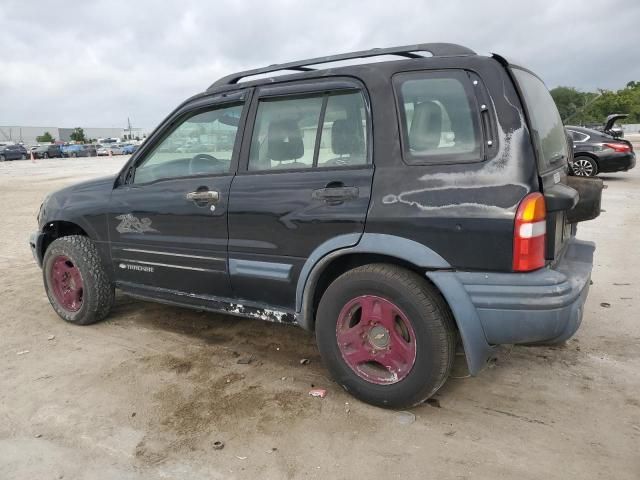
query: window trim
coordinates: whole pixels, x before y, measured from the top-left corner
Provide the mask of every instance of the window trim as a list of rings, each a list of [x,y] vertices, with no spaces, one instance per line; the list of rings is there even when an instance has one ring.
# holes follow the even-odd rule
[[[258,87],[250,100],[250,105],[248,109],[237,171],[237,175],[255,175],[285,173],[294,173],[321,171],[360,169],[373,168],[373,148],[372,117],[370,97],[364,83],[349,77],[325,77],[273,85]],[[304,168],[249,170],[251,144],[256,123],[259,101],[277,101],[295,99],[313,98],[322,97],[323,101],[314,147],[314,156],[312,165],[308,168]],[[356,93],[360,93],[363,99],[366,124],[366,162],[358,165],[330,166],[317,166],[318,154],[321,137],[317,133],[322,129],[329,97],[333,95]]]
[[[135,188],[162,182],[193,178],[233,176],[237,170],[241,144],[248,111],[251,100],[252,89],[243,88],[242,90],[227,92],[221,95],[202,97],[181,105],[165,119],[147,139],[138,150],[134,153],[118,175],[118,179],[115,188],[126,187]],[[142,183],[134,183],[135,171],[161,143],[189,118],[203,112],[229,107],[235,105],[242,105],[239,123],[231,158],[229,171],[221,173],[209,173],[162,178]]]
[[[427,69],[398,72],[392,76],[392,82],[402,159],[404,163],[410,166],[416,165],[420,166],[483,163],[487,158],[486,140],[489,132],[485,132],[481,116],[481,110],[478,102],[478,98],[473,88],[469,73],[476,74],[465,69],[459,68],[449,69]],[[448,153],[425,155],[416,155],[410,152],[408,138],[409,131],[407,126],[401,87],[406,80],[416,78],[450,78],[460,81],[469,103],[472,121],[478,146],[478,153]],[[493,127],[494,117],[487,104],[489,119],[489,125]],[[491,145],[497,147],[496,142]],[[498,148],[493,149],[495,153]],[[494,143],[497,139],[492,139]]]
[[[572,136],[572,141],[576,143],[582,143],[586,142],[591,138],[590,135],[568,128],[567,127],[567,131],[572,132],[570,133],[579,135],[584,138],[580,140],[573,139],[573,137]]]

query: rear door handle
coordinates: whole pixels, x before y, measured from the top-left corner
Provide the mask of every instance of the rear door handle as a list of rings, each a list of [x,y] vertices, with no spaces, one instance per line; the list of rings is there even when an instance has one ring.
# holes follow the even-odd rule
[[[203,191],[196,191],[187,193],[185,196],[186,199],[192,201],[199,203],[216,203],[219,199],[219,192],[215,191],[205,190]]]
[[[314,199],[324,200],[330,203],[343,201],[357,199],[359,195],[359,191],[358,187],[346,186],[337,186],[335,187],[330,187],[313,190],[312,197]]]

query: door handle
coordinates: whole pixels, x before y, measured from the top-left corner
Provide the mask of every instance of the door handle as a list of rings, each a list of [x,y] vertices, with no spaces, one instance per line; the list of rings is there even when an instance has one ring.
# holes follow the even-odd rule
[[[330,203],[335,202],[341,202],[347,200],[352,200],[358,198],[359,194],[359,190],[358,187],[346,186],[338,186],[334,187],[329,187],[313,190],[312,194],[312,198],[326,201]]]
[[[219,192],[215,191],[206,190],[204,191],[200,191],[190,192],[185,195],[185,198],[188,200],[197,202],[216,203],[219,199]]]

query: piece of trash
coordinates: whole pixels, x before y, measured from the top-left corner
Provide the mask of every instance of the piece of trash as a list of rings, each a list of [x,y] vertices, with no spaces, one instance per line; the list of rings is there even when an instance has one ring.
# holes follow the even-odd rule
[[[253,355],[249,355],[251,356],[243,357],[239,358],[236,363],[239,364],[249,364],[253,362],[255,358],[254,357]]]
[[[288,378],[285,376],[284,376],[280,378],[282,379],[280,380],[284,381]]]
[[[410,412],[406,411],[401,411],[396,414],[396,418],[398,423],[402,425],[408,425],[414,423],[416,418],[414,414]]]
[[[618,286],[628,286],[632,284],[628,283],[615,283],[614,281],[613,285]]]
[[[451,436],[455,435],[456,432],[452,430],[444,433],[445,436]]]
[[[621,300],[629,300],[633,299],[633,297],[620,297]]]
[[[212,444],[214,450],[219,450],[223,449],[225,445],[224,442],[220,441],[216,441]]]
[[[603,302],[599,304],[601,305],[599,306],[606,308],[610,308],[611,306],[611,304],[607,302]]]
[[[326,389],[316,388],[318,389],[313,389],[309,391],[309,395],[313,396],[314,397],[324,398],[326,396],[327,392],[327,390]]]
[[[276,452],[278,449],[276,447],[272,447],[271,449],[266,451],[266,453],[270,453],[269,454]]]
[[[426,403],[436,408],[441,408],[441,405],[438,399],[434,398],[431,398],[427,399]]]
[[[55,339],[56,338],[55,335],[49,335],[47,339],[48,340],[50,341]]]
[[[136,416],[136,412],[132,412],[131,416],[132,418]]]
[[[30,353],[30,351],[28,350],[22,350],[24,351],[20,351],[15,354],[17,355],[22,355]]]
[[[310,360],[306,358],[302,358],[304,359],[301,359],[299,363],[302,365],[306,365],[310,363]]]
[[[227,378],[229,379],[226,379],[226,383],[231,383],[231,379]]]
[[[38,433],[39,434],[35,434],[34,437],[37,438],[41,438],[42,436],[42,434]]]
[[[249,457],[243,456],[236,456],[236,458],[238,458],[240,460],[245,460]]]

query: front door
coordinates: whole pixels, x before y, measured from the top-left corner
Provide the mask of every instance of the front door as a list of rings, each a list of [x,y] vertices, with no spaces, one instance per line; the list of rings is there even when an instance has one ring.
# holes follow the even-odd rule
[[[229,260],[231,284],[237,301],[250,300],[286,309],[294,309],[297,281],[304,262],[319,245],[337,236],[348,234],[357,239],[363,231],[369,202],[373,171],[368,146],[369,132],[368,123],[369,111],[365,96],[358,83],[330,81],[284,87],[276,86],[259,88],[246,125],[254,124],[252,130],[247,130],[243,144],[240,168],[231,188],[229,211]]]
[[[236,139],[243,108],[243,96],[227,95],[223,104],[215,102],[194,107],[169,120],[166,133],[156,135],[159,139],[139,153],[124,184],[113,190],[109,226],[113,267],[118,284],[125,289],[148,289],[151,295],[174,294],[188,298],[192,295],[229,297],[231,292],[227,269],[227,216],[229,191],[237,165]]]

